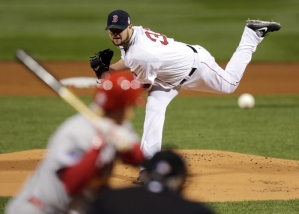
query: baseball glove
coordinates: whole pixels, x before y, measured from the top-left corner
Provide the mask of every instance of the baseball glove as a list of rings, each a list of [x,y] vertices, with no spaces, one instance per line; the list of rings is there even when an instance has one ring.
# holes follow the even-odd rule
[[[89,57],[91,58],[90,63],[91,68],[92,68],[96,75],[99,79],[101,78],[102,74],[108,71],[109,71],[109,69],[110,63],[114,53],[113,50],[109,49],[105,49],[105,50],[98,52],[95,56]]]

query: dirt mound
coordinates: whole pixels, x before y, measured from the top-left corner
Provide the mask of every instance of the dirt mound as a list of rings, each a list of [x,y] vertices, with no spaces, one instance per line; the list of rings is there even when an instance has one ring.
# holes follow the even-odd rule
[[[189,199],[204,201],[232,201],[255,200],[285,200],[299,198],[299,161],[293,161],[228,152],[208,150],[178,150],[177,152],[186,160],[188,167],[188,171],[190,175],[186,182],[185,194]],[[11,196],[16,194],[26,179],[33,171],[37,165],[44,156],[46,152],[45,150],[34,150],[28,151],[4,154],[0,154],[0,195],[3,196],[7,195]],[[138,169],[117,162],[111,181],[111,185],[116,188],[132,185],[132,181],[135,180],[138,173]]]

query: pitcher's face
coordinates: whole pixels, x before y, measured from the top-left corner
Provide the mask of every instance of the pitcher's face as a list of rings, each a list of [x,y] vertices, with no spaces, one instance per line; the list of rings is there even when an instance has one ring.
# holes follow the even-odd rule
[[[132,28],[132,26],[130,25],[125,29],[113,29],[113,28],[108,30],[108,33],[111,40],[115,46],[123,46],[129,42],[131,35],[130,36],[130,31]]]

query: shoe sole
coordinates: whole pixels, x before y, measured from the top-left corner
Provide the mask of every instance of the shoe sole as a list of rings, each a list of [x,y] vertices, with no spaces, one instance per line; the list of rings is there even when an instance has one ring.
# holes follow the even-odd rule
[[[269,28],[270,33],[271,32],[280,30],[281,26],[279,23],[273,21],[273,22],[264,21],[254,20],[247,20],[246,22],[246,26],[252,29],[252,28],[256,28],[253,30],[258,30],[258,28],[266,27]]]

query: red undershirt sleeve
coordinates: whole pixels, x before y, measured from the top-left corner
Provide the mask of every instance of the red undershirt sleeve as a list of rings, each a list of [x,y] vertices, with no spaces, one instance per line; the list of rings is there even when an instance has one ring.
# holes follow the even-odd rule
[[[75,195],[81,192],[82,189],[86,186],[88,182],[98,174],[100,173],[100,169],[98,167],[97,168],[95,163],[98,157],[98,155],[100,151],[103,147],[101,147],[96,149],[92,149],[87,153],[83,157],[78,163],[73,166],[64,169],[59,172],[59,176],[65,187],[67,191],[70,195]]]
[[[134,144],[131,150],[124,152],[119,152],[119,156],[122,161],[127,164],[134,165],[141,165],[145,159],[143,152],[140,149],[140,145],[138,144]]]

